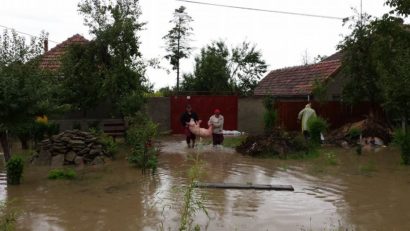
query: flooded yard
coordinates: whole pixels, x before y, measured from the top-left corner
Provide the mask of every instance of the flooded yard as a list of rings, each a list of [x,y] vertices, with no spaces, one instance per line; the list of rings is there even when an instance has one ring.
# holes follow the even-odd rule
[[[26,168],[23,181],[20,186],[6,186],[4,176],[1,179],[1,198],[12,203],[20,212],[16,230],[178,230],[180,215],[180,209],[183,203],[182,186],[186,185],[188,172],[192,164],[191,156],[199,153],[202,164],[202,174],[201,181],[208,182],[248,183],[261,184],[290,184],[295,188],[295,192],[281,191],[231,190],[211,189],[197,189],[210,216],[199,211],[193,224],[199,224],[203,230],[368,230],[410,230],[410,168],[400,165],[399,152],[388,147],[377,151],[368,151],[358,156],[351,150],[334,149],[330,148],[321,151],[321,157],[309,159],[295,160],[257,159],[243,156],[228,148],[216,148],[206,145],[194,150],[185,148],[185,144],[179,138],[167,138],[162,141],[162,146],[157,173],[142,175],[140,170],[130,167],[122,154],[116,160],[108,163],[103,167],[89,167],[78,172],[78,179],[71,181],[53,181],[47,179],[48,168],[30,166]]]

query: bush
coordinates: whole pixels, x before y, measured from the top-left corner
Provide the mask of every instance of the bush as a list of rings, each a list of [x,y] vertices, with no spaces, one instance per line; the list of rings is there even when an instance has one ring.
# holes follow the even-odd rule
[[[46,131],[48,136],[51,137],[53,135],[55,135],[59,133],[60,131],[60,129],[59,124],[52,122],[48,124],[47,127]]]
[[[100,133],[100,134],[98,137],[98,138],[100,142],[103,146],[103,147],[113,158],[118,151],[118,146],[116,142],[114,141],[113,137],[110,136],[104,133]]]
[[[400,146],[401,152],[401,156],[403,164],[408,165],[410,165],[410,134],[402,131],[403,130],[396,130],[394,136],[394,142]]]
[[[263,103],[265,108],[264,117],[264,126],[265,132],[267,135],[271,134],[276,124],[277,117],[277,113],[275,109],[274,108],[274,98],[269,96],[265,98]]]
[[[157,131],[158,125],[156,124],[146,115],[139,113],[132,117],[128,118],[129,128],[127,131],[127,141],[132,147],[132,154],[127,158],[130,163],[140,168],[145,172],[145,169],[150,169],[155,170],[157,165],[157,155],[158,151],[152,144],[152,139],[157,136]]]
[[[72,169],[62,170],[64,169],[54,169],[50,171],[48,175],[48,179],[56,180],[57,179],[62,179],[71,180],[76,178],[76,172]]]
[[[319,117],[312,117],[308,120],[307,124],[309,133],[310,133],[312,143],[316,144],[320,144],[321,142],[321,133],[325,132],[326,131],[328,127],[328,123],[323,118]]]
[[[13,156],[9,161],[8,160],[6,165],[7,177],[7,183],[12,185],[16,185],[20,184],[24,167],[24,163],[22,158],[19,156]]]
[[[350,130],[349,128],[348,134],[348,138],[351,140],[357,140],[359,139],[362,132],[361,129],[357,128],[351,128]]]
[[[90,131],[93,130],[99,132],[101,131],[100,127],[99,124],[100,126],[100,121],[96,120],[94,121],[88,122],[87,124],[88,128]]]

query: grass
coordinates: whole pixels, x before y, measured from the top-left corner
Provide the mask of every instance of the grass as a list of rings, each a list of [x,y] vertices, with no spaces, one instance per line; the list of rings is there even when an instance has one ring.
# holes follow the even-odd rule
[[[15,225],[18,215],[18,211],[10,206],[13,204],[13,200],[12,202],[1,202],[0,205],[0,230],[3,231],[11,231],[15,230]]]
[[[359,165],[358,169],[359,169],[360,174],[366,175],[370,175],[372,173],[377,171],[375,164],[373,161],[369,161],[369,162],[363,165]]]
[[[208,216],[208,212],[203,204],[201,196],[199,199],[196,196],[197,187],[196,186],[202,172],[202,164],[199,158],[199,154],[198,153],[192,158],[193,164],[188,172],[188,183],[184,190],[183,203],[180,220],[180,224],[179,231],[192,230],[200,230],[199,224],[193,225],[194,221],[193,218],[197,212],[202,211]]]
[[[55,180],[62,179],[67,180],[71,180],[75,179],[77,175],[75,171],[72,169],[65,169],[67,170],[61,169],[54,169],[50,171],[48,175],[48,179]]]
[[[242,135],[240,136],[229,136],[224,138],[223,147],[235,148],[240,145],[244,140],[245,142],[246,136]]]
[[[223,146],[226,147],[231,148],[235,148],[241,144],[247,137],[246,135],[242,135],[240,136],[224,136]],[[203,145],[208,145],[212,144],[212,138],[208,139],[204,139],[201,141]]]

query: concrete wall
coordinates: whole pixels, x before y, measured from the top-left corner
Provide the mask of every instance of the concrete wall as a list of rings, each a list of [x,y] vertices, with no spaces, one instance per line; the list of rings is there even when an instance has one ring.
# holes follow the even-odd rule
[[[101,105],[92,110],[88,111],[85,116],[84,113],[75,111],[66,113],[60,117],[50,119],[58,123],[60,127],[60,131],[68,130],[72,129],[74,124],[80,124],[82,129],[84,130],[88,129],[88,124],[98,121],[101,129],[104,123],[121,122],[122,120],[120,116],[112,114],[112,109],[109,104]],[[159,124],[159,132],[166,132],[170,131],[170,99],[167,97],[156,97],[154,98],[148,98],[146,106],[146,111],[153,121]]]
[[[263,105],[263,101],[264,97],[248,97],[244,98],[239,98],[238,103],[238,131],[245,132],[251,134],[261,134],[264,132],[264,128],[263,115],[265,110]]]
[[[170,98],[168,97],[154,97],[152,98],[148,98],[148,100],[146,106],[146,111],[153,121],[159,124],[159,132],[167,132],[171,130],[170,111],[171,111],[170,106]]]

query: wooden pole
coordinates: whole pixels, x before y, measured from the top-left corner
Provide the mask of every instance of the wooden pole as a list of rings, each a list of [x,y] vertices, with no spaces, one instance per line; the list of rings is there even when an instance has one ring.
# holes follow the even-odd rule
[[[265,190],[286,191],[294,191],[294,189],[292,185],[280,185],[260,184],[253,184],[249,183],[245,184],[237,183],[207,183],[199,182],[194,185],[198,188],[205,188],[226,189],[244,189]]]

